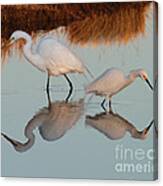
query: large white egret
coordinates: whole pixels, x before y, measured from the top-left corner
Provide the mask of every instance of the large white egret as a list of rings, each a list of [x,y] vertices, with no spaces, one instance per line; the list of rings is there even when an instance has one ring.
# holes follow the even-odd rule
[[[38,129],[43,139],[47,140],[48,141],[54,141],[59,139],[65,135],[72,127],[76,125],[81,116],[83,115],[84,111],[84,101],[85,100],[81,99],[78,101],[68,102],[62,101],[50,102],[50,104],[48,107],[44,107],[32,117],[27,124],[24,130],[25,137],[27,138],[27,141],[24,143],[21,142],[11,138],[7,135],[3,133],[1,133],[1,137],[2,136],[14,147],[16,151],[20,152],[24,152],[31,148],[34,144],[35,142],[35,138],[34,129]]]
[[[104,96],[105,96],[105,98],[101,104],[101,105],[105,110],[104,104],[107,98],[108,100],[109,98],[109,106],[111,109],[111,100],[112,96],[131,84],[137,77],[140,77],[143,81],[144,79],[152,90],[154,89],[148,79],[147,72],[146,74],[145,70],[141,69],[134,70],[129,73],[129,75],[125,75],[120,69],[115,68],[111,68],[111,69],[106,70],[101,76],[96,79],[85,88],[87,94],[89,93],[93,93],[97,95]]]
[[[75,72],[79,73],[83,73],[86,71],[91,75],[90,71],[88,70],[82,61],[78,59],[72,51],[57,40],[54,36],[50,35],[44,36],[40,38],[35,47],[32,47],[32,39],[30,35],[25,32],[21,31],[15,31],[11,36],[7,45],[11,45],[12,44],[16,41],[20,39],[25,39],[26,43],[23,48],[23,52],[24,56],[27,60],[29,62],[38,69],[43,72],[47,72],[48,76],[46,89],[48,93],[49,91],[49,86],[50,76],[55,76],[64,75],[64,76],[68,82],[70,87],[70,93],[72,93],[73,86],[70,80],[66,74],[69,73],[75,73]]]

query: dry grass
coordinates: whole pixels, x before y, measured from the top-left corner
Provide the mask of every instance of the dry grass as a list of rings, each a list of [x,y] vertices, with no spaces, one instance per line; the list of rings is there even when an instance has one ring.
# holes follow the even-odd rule
[[[133,2],[131,3],[94,3],[70,4],[36,5],[5,5],[1,6],[2,26],[1,36],[2,52],[2,56],[5,57],[9,54],[9,47],[5,48],[5,43],[9,38],[12,33],[16,30],[24,30],[30,34],[34,33],[34,35],[41,31],[46,32],[57,28],[61,26],[64,26],[68,38],[71,43],[83,45],[89,43],[96,45],[102,43],[115,43],[115,42],[124,44],[131,40],[136,38],[139,35],[145,33],[145,24],[147,11],[151,2]],[[21,41],[16,45],[18,49],[21,49],[24,42]]]
[[[145,5],[141,6],[137,5],[133,6],[131,2],[131,4],[123,5],[119,7],[110,13],[106,13],[92,14],[92,15],[85,18],[84,20],[73,22],[67,27],[68,37],[71,42],[76,44],[81,43],[79,44],[84,44],[88,42],[91,42],[96,44],[103,43],[111,43],[115,42],[122,43],[126,43],[130,40],[133,39],[140,34],[143,34],[145,31],[145,17],[147,9],[148,6]]]

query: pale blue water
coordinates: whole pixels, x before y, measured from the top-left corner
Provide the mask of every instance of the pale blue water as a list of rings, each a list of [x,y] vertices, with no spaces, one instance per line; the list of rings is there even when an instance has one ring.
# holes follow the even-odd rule
[[[77,109],[72,111],[76,113],[82,112],[75,123],[58,139],[51,141],[42,138],[37,127],[34,131],[35,137],[35,143],[25,152],[21,153],[16,151],[6,140],[2,139],[2,176],[31,177],[83,178],[102,179],[124,179],[151,180],[155,177],[152,170],[153,162],[152,158],[153,140],[154,136],[152,127],[146,139],[145,140],[135,139],[128,133],[122,138],[117,140],[111,140],[97,130],[85,124],[86,115],[93,116],[104,111],[100,106],[102,98],[94,96],[92,99],[84,94],[83,88],[91,79],[87,80],[83,76],[77,75],[69,75],[76,89],[72,96],[70,102],[78,104],[80,99],[84,99],[83,107]],[[2,131],[10,137],[22,143],[26,142],[26,138],[24,135],[24,129],[28,122],[40,109],[47,106],[47,100],[44,88],[45,87],[46,75],[41,73],[30,64],[22,59],[18,59],[15,55],[9,59],[9,62],[2,70]],[[97,77],[105,70],[112,67],[117,67],[123,70],[127,74],[131,69],[144,68],[147,72],[150,80],[153,85],[153,36],[152,30],[145,35],[125,46],[100,46],[96,48],[89,47],[85,48],[76,47],[70,47],[85,63],[92,73]],[[118,94],[113,99],[113,111],[130,122],[139,130],[143,130],[150,122],[153,118],[153,95],[147,84],[138,78],[133,84]],[[54,78],[51,79],[51,96],[52,102],[60,101],[64,100],[67,94],[68,88],[67,82],[62,77]],[[135,168],[128,171],[124,170],[127,163]],[[130,155],[127,155],[127,161],[123,153],[126,149],[130,149]],[[135,156],[136,151],[141,151],[140,159]],[[60,111],[61,115],[61,119],[65,118],[65,114]],[[67,107],[66,112],[71,112],[71,107]],[[116,149],[119,148],[119,153],[117,158]],[[117,166],[119,171],[117,172]]]

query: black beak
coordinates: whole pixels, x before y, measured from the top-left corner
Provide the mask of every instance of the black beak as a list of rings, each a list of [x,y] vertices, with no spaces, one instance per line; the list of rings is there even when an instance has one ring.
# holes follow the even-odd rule
[[[1,137],[2,136],[14,146],[16,147],[17,145],[17,143],[13,140],[3,133],[1,133]]]
[[[152,91],[153,89],[153,87],[148,79],[145,80],[147,84],[148,84]]]
[[[146,135],[147,134],[149,130],[154,123],[154,120],[152,120],[149,125],[145,130]]]

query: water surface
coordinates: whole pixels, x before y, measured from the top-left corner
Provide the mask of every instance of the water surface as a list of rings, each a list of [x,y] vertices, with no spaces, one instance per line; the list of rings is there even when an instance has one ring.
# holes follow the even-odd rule
[[[91,78],[85,79],[86,78],[77,74],[73,75],[69,75],[76,89],[67,105],[64,101],[68,91],[68,86],[63,77],[51,78],[51,99],[55,109],[50,114],[51,121],[40,118],[38,123],[30,125],[35,137],[34,143],[32,144],[21,153],[15,150],[6,140],[2,139],[2,176],[33,177],[81,178],[108,179],[131,179],[152,180],[154,174],[152,169],[153,163],[152,157],[153,141],[153,126],[148,134],[147,138],[144,140],[132,138],[131,134],[127,131],[120,139],[111,139],[95,128],[87,124],[86,120],[86,116],[94,116],[104,111],[100,106],[102,98],[94,96],[89,100],[90,96],[85,96],[83,88],[88,82],[91,82]],[[2,70],[2,131],[10,137],[24,144],[27,140],[24,134],[24,130],[28,125],[32,118],[36,116],[41,112],[49,113],[47,99],[44,87],[45,87],[46,75],[40,72],[23,59],[19,59],[14,55],[9,60],[9,62]],[[93,74],[97,77],[108,68],[115,67],[122,69],[127,74],[131,70],[139,68],[143,68],[147,71],[150,81],[153,82],[153,37],[150,31],[147,35],[136,40],[125,46],[105,46],[101,45],[96,48],[89,47],[83,48],[71,46],[71,49],[82,59]],[[136,127],[136,129],[140,131],[147,127],[153,118],[153,95],[147,84],[138,78],[132,85],[122,91],[113,98],[113,111]],[[135,167],[129,173],[124,167],[127,163]],[[137,150],[142,152],[141,158],[134,157]],[[126,155],[124,155],[127,148],[130,152]],[[141,164],[136,169],[137,164]],[[116,154],[117,152],[122,154]]]

